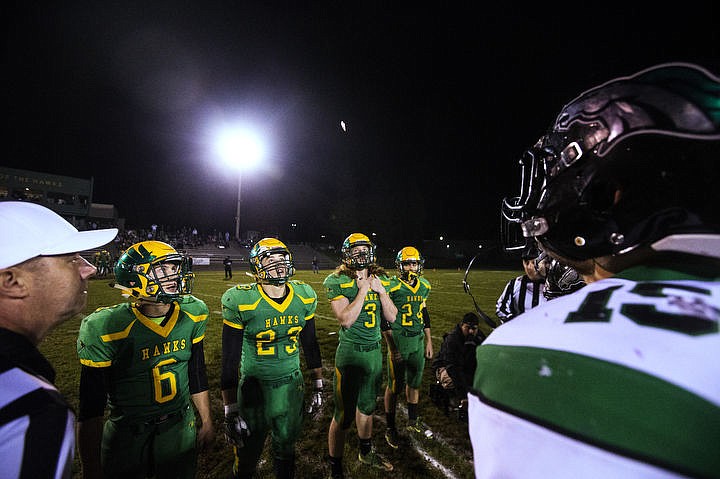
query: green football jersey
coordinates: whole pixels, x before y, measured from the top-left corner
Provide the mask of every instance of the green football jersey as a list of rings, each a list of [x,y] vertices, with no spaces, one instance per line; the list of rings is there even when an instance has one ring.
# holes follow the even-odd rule
[[[391,324],[394,336],[399,333],[403,333],[407,336],[412,337],[422,334],[424,329],[424,320],[421,312],[428,298],[431,288],[430,284],[424,277],[419,277],[414,287],[402,280],[394,276],[391,281],[389,292],[390,297],[398,310],[395,322]]]
[[[300,369],[299,348],[299,334],[306,322],[314,317],[317,305],[317,295],[309,284],[295,280],[287,282],[288,294],[281,304],[267,296],[261,287],[256,283],[238,285],[226,291],[222,297],[222,312],[224,325],[243,330],[242,356],[240,373],[244,377],[252,376],[266,380],[281,379]]]
[[[163,326],[142,314],[133,303],[123,303],[115,306],[99,308],[82,321],[77,344],[77,351],[81,364],[91,367],[106,368],[109,373],[108,398],[112,420],[144,420],[177,411],[187,406],[190,401],[188,369],[192,345],[203,340],[209,312],[204,302],[192,296],[188,296],[175,303],[169,318]]]
[[[379,296],[376,292],[369,290],[365,297],[363,307],[359,316],[350,328],[341,327],[339,333],[340,341],[363,345],[373,344],[381,340],[380,322],[382,318],[382,308]],[[344,295],[351,303],[358,294],[358,288],[355,280],[345,275],[339,275],[332,273],[326,277],[323,283],[327,294],[327,298],[331,301]],[[382,276],[380,279],[387,292],[390,287],[390,279]]]

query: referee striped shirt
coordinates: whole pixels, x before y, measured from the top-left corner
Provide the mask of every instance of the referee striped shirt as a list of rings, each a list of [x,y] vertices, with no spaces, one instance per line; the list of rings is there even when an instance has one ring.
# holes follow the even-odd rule
[[[543,293],[545,285],[544,280],[536,281],[531,281],[527,275],[522,275],[510,280],[506,285],[496,304],[496,314],[498,318],[504,322],[511,320],[516,316],[547,301]]]
[[[0,478],[34,479],[49,478],[55,479],[70,478],[75,447],[74,432],[75,417],[73,411],[53,384],[55,373],[52,367],[31,342],[19,334],[0,328]]]

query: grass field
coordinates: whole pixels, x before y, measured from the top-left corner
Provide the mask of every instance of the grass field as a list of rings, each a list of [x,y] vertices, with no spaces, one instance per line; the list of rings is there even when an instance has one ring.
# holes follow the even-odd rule
[[[357,463],[357,438],[354,426],[349,430],[344,462],[346,477],[371,478],[379,477],[406,478],[472,478],[472,452],[466,425],[446,416],[429,401],[427,391],[432,378],[430,365],[426,364],[420,402],[420,414],[426,424],[436,435],[430,440],[406,436],[398,451],[392,451],[384,441],[385,422],[382,399],[378,398],[373,435],[376,448],[396,466],[392,473],[377,472]],[[333,406],[330,394],[334,355],[337,344],[337,323],[324,296],[322,281],[330,271],[326,270],[314,275],[311,271],[298,271],[295,278],[309,283],[318,293],[319,301],[316,317],[316,326],[322,354],[325,383],[325,405],[318,417],[306,419],[306,432],[297,445],[296,478],[320,478],[328,476],[325,458],[327,454],[327,431]],[[221,294],[235,283],[223,279],[223,271],[198,271],[193,294],[207,303],[211,316],[204,343],[217,441],[200,457],[198,478],[227,478],[231,469],[232,451],[225,443],[220,427],[223,411],[220,392],[221,340],[222,321],[220,311]],[[471,297],[464,292],[462,284],[464,271],[426,269],[425,276],[433,287],[428,303],[432,324],[434,353],[439,351],[442,335],[453,327],[466,312],[474,309]],[[57,386],[77,409],[80,366],[74,351],[81,315],[60,326],[42,343],[40,348],[57,370]],[[506,281],[520,273],[513,271],[491,271],[473,270],[468,278],[472,293],[481,308],[494,317],[494,304]],[[98,307],[118,303],[123,300],[118,290],[108,287],[111,278],[91,280],[88,306],[82,315],[87,315]],[[259,477],[273,477],[271,460],[266,449],[259,470]],[[406,422],[404,411],[405,402],[403,397],[398,407],[398,426],[402,431]],[[237,270],[234,280],[247,283],[252,279]],[[82,477],[77,459],[74,477]]]

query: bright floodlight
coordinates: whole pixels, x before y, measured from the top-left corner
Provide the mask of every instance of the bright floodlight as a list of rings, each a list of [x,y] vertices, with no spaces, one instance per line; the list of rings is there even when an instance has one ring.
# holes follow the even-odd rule
[[[217,150],[222,159],[231,166],[240,170],[248,169],[260,161],[263,154],[263,147],[257,136],[247,130],[229,129],[225,129],[219,133],[216,145]]]
[[[240,242],[241,195],[242,189],[242,173],[252,168],[263,159],[264,151],[263,145],[258,136],[249,130],[236,127],[232,128],[226,127],[218,132],[215,143],[216,150],[220,157],[230,166],[237,171],[238,175],[237,202],[235,218],[235,238]]]

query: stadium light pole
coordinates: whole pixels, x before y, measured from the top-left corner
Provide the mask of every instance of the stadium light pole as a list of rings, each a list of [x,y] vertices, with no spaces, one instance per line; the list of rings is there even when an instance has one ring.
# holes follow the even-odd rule
[[[240,218],[241,202],[242,180],[242,170],[238,168],[238,179],[237,198],[237,202],[235,220],[235,237],[236,241],[240,241]]]
[[[260,161],[263,155],[263,147],[257,135],[251,131],[245,128],[227,128],[219,132],[217,142],[217,148],[220,155],[226,163],[237,170],[238,177],[237,200],[235,220],[235,239],[240,242],[240,225],[241,209],[242,187],[242,172],[251,168]]]

